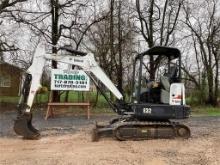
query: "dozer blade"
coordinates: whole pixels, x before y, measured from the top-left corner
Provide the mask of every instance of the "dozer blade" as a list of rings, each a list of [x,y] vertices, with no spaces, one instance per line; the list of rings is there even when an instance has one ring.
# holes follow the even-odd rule
[[[92,129],[91,136],[92,134],[91,138],[92,142],[96,142],[98,141],[100,137],[113,137],[113,129],[111,125],[99,125],[96,123],[95,122],[95,127]]]
[[[32,115],[30,114],[23,114],[18,116],[14,123],[14,131],[17,132],[15,133],[24,137],[24,139],[29,139],[34,140],[39,139],[40,135],[39,131],[33,127],[32,122]]]

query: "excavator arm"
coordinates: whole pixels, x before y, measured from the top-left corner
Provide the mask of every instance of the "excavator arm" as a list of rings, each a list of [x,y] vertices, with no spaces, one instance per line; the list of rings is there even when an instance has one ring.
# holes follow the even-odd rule
[[[17,134],[22,136],[27,139],[38,139],[40,135],[38,130],[33,127],[32,122],[32,108],[33,102],[37,92],[41,86],[40,81],[43,73],[43,69],[45,65],[47,60],[52,60],[63,63],[68,64],[74,65],[79,67],[83,70],[89,75],[96,85],[98,85],[94,77],[94,76],[105,85],[105,87],[109,89],[119,101],[123,98],[123,96],[104,72],[99,66],[92,54],[85,55],[84,53],[77,51],[72,51],[76,54],[79,54],[80,56],[50,54],[46,54],[43,48],[42,48],[40,44],[37,48],[33,58],[32,64],[28,69],[25,74],[25,78],[22,89],[22,92],[18,106],[18,115],[15,121],[14,125],[14,129]],[[112,107],[114,111],[120,114],[120,108],[119,108],[108,100],[109,103]],[[71,51],[68,48],[67,51]]]

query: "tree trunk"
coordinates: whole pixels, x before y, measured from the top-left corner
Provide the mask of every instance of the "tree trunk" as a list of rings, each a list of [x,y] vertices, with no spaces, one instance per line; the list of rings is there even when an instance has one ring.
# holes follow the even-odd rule
[[[4,61],[3,55],[3,51],[1,50],[1,46],[0,49],[0,61]]]
[[[123,93],[123,68],[122,64],[123,66],[122,61],[122,41],[121,43],[122,39],[122,35],[121,22],[121,0],[119,0],[118,13],[118,40],[119,44],[118,42],[119,63],[117,74],[118,80],[118,88],[121,93]]]
[[[65,100],[63,101],[68,102],[69,92],[70,91],[66,91],[65,94]]]
[[[59,12],[58,3],[59,5],[59,0],[51,0],[51,12],[52,18],[51,16],[52,20],[52,32],[51,30],[52,42],[53,47],[52,49],[52,53],[56,54],[57,53],[57,49],[56,47],[58,40],[58,26]],[[53,95],[52,101],[55,102],[59,102],[60,100],[59,96],[59,92],[57,91],[53,91],[52,97]],[[56,69],[57,67],[57,63],[56,61],[52,61],[52,68]]]
[[[150,56],[150,60],[149,58],[150,62],[150,66],[149,70],[150,78],[151,81],[155,80],[155,77],[157,66],[156,64],[153,56]]]
[[[114,50],[114,22],[113,18],[114,10],[114,0],[111,0],[110,3],[110,53],[111,57],[110,61],[111,59],[110,64],[110,69],[111,71],[113,70],[113,66]],[[113,100],[114,98],[111,92],[110,94],[110,99]],[[112,75],[111,72],[109,76],[112,81],[113,79],[112,80]]]
[[[218,60],[216,60],[216,67],[215,82],[215,88],[214,92],[215,90],[214,95],[214,101],[215,105],[214,103],[215,107],[218,103],[218,99],[219,89],[219,67]]]
[[[96,97],[95,101],[93,105],[93,107],[96,107],[99,99],[99,91],[97,89],[96,93]]]
[[[208,65],[207,72],[208,86],[208,98],[207,103],[213,105],[214,105],[214,95],[213,86],[214,88],[213,83],[213,75],[212,68],[209,66]]]

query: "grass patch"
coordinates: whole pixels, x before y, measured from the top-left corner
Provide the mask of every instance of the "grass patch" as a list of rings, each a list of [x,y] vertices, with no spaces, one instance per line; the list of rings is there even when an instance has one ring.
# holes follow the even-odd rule
[[[17,103],[19,99],[19,96],[15,97],[7,96],[1,96],[0,99],[0,103]]]
[[[192,107],[192,115],[195,116],[220,116],[220,107],[203,106],[197,106],[199,107]]]
[[[72,106],[68,106],[70,107],[58,107],[53,111],[56,117],[56,115],[59,115],[71,116],[78,115],[85,115],[87,112],[87,108],[78,107]],[[116,115],[116,113],[115,113],[109,108],[95,108],[97,107],[90,109],[91,116],[94,115],[104,114],[109,115]],[[36,112],[35,110],[34,112]]]
[[[198,106],[191,104],[188,105],[192,105],[192,116],[220,116],[220,107],[202,106]],[[107,102],[103,96],[99,94],[99,98],[97,103],[95,107],[92,107],[92,112],[97,113],[114,113],[110,108]],[[0,105],[8,104],[12,105],[11,104],[15,105],[18,103],[19,99],[19,96],[15,97],[1,96],[0,99]],[[70,91],[72,92],[69,92],[68,102],[81,102],[83,101],[81,92],[76,92]],[[43,103],[48,103],[49,93],[48,91],[47,93],[39,94],[38,93],[36,97],[34,103],[40,104]],[[92,105],[93,105],[96,99],[96,92],[89,92],[89,97],[88,99]],[[65,99],[65,94],[66,93],[62,94],[60,98],[62,103]],[[84,101],[86,101],[86,95],[84,92]],[[109,98],[110,96],[108,92],[107,91],[106,93]]]
[[[68,102],[86,102],[87,99],[88,101],[89,99],[90,103],[94,104],[96,99],[96,92],[90,92],[86,94],[86,92],[85,91],[83,95],[82,92],[76,92],[70,91],[68,97]],[[13,96],[15,97],[9,96],[0,96],[0,104],[14,104],[16,105],[19,101],[20,96]],[[43,104],[48,102],[49,98],[49,92],[44,93],[38,94],[37,94],[34,101],[35,104]],[[96,108],[104,108],[109,107],[108,103],[102,95],[99,95],[97,105],[96,103]],[[66,93],[64,92],[60,97],[60,102],[64,102],[65,101]],[[110,96],[109,92],[106,92],[106,94],[109,98]],[[84,100],[83,98],[84,96]]]

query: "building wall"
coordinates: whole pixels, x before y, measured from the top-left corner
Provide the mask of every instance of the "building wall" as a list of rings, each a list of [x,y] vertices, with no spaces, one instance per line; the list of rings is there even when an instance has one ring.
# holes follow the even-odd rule
[[[2,63],[1,65],[0,63],[0,96],[18,96],[20,84],[21,76],[21,70],[18,68],[6,63]]]

